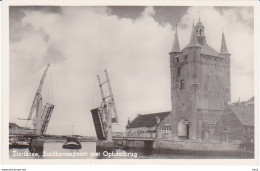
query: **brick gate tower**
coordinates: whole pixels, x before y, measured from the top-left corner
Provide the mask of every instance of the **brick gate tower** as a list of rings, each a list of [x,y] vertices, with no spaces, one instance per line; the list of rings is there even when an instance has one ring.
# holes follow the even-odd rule
[[[170,53],[171,84],[172,116],[171,126],[173,137],[177,139],[194,139],[192,140],[200,139],[206,141],[214,138],[214,128],[217,121],[220,117],[224,109],[225,103],[226,102],[231,100],[230,83],[230,53],[229,53],[226,45],[224,33],[222,33],[222,39],[220,52],[216,51],[207,44],[204,32],[205,28],[199,19],[196,26],[193,25],[189,44],[181,50],[179,45],[177,27],[176,28],[175,36],[172,50]]]

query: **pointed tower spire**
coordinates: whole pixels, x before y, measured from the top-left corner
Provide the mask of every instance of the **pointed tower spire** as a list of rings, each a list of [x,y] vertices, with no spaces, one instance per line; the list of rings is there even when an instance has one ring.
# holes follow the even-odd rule
[[[174,40],[172,51],[173,52],[180,52],[179,40],[178,39],[177,24],[176,26],[176,30]]]
[[[221,45],[220,54],[224,55],[228,55],[231,53],[229,53],[227,48],[225,38],[223,30],[222,33],[222,38]]]
[[[188,47],[200,47],[197,39],[196,30],[194,26],[192,28],[191,38],[190,39],[190,43]]]
[[[199,13],[199,21],[198,21],[200,24],[200,10]]]

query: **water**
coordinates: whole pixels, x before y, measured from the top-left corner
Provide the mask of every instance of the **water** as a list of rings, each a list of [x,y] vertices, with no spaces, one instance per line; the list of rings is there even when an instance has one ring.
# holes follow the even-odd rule
[[[26,156],[30,154],[28,149],[9,149],[9,155],[10,159],[214,159],[247,158],[251,158],[253,157],[243,156],[243,157],[236,155],[207,155],[203,154],[175,153],[160,153],[153,151],[145,149],[140,149],[134,148],[126,150],[120,149],[116,149],[112,152],[103,151],[99,152],[96,152],[96,142],[81,142],[82,149],[62,149],[63,142],[45,142],[44,147],[44,156]]]

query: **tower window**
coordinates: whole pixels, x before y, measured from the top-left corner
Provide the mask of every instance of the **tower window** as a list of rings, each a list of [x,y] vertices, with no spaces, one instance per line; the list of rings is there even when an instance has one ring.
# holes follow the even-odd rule
[[[179,58],[176,58],[177,64],[179,63]]]
[[[202,35],[202,29],[200,29],[200,35]]]
[[[181,83],[180,88],[182,91],[184,88],[184,80],[181,80],[180,85]]]
[[[181,72],[181,68],[179,66],[177,69],[177,75],[180,76]]]

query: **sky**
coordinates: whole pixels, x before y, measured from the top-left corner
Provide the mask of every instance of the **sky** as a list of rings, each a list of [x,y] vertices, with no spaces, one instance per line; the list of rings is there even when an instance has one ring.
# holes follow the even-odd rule
[[[96,76],[100,75],[101,79],[105,82],[104,69],[107,69],[111,84],[118,113],[119,121],[124,131],[128,118],[133,119],[139,114],[162,112],[171,110],[169,53],[172,47],[176,26],[178,24],[178,33],[181,50],[189,43],[193,21],[197,24],[199,16],[205,28],[206,42],[218,52],[220,48],[222,28],[224,32],[228,49],[231,54],[231,102],[247,100],[254,95],[254,58],[253,53],[254,41],[254,16],[253,8],[249,7],[146,7],[139,6],[132,7],[10,7],[9,19],[10,36],[10,122],[14,122],[23,127],[26,122],[16,118],[27,118],[31,107],[34,96],[47,63],[51,65],[42,90],[43,102],[51,103],[55,105],[47,133],[60,135],[77,134],[81,135],[96,136],[90,110],[99,106],[101,102],[101,98]],[[26,126],[32,126],[31,122]]]

